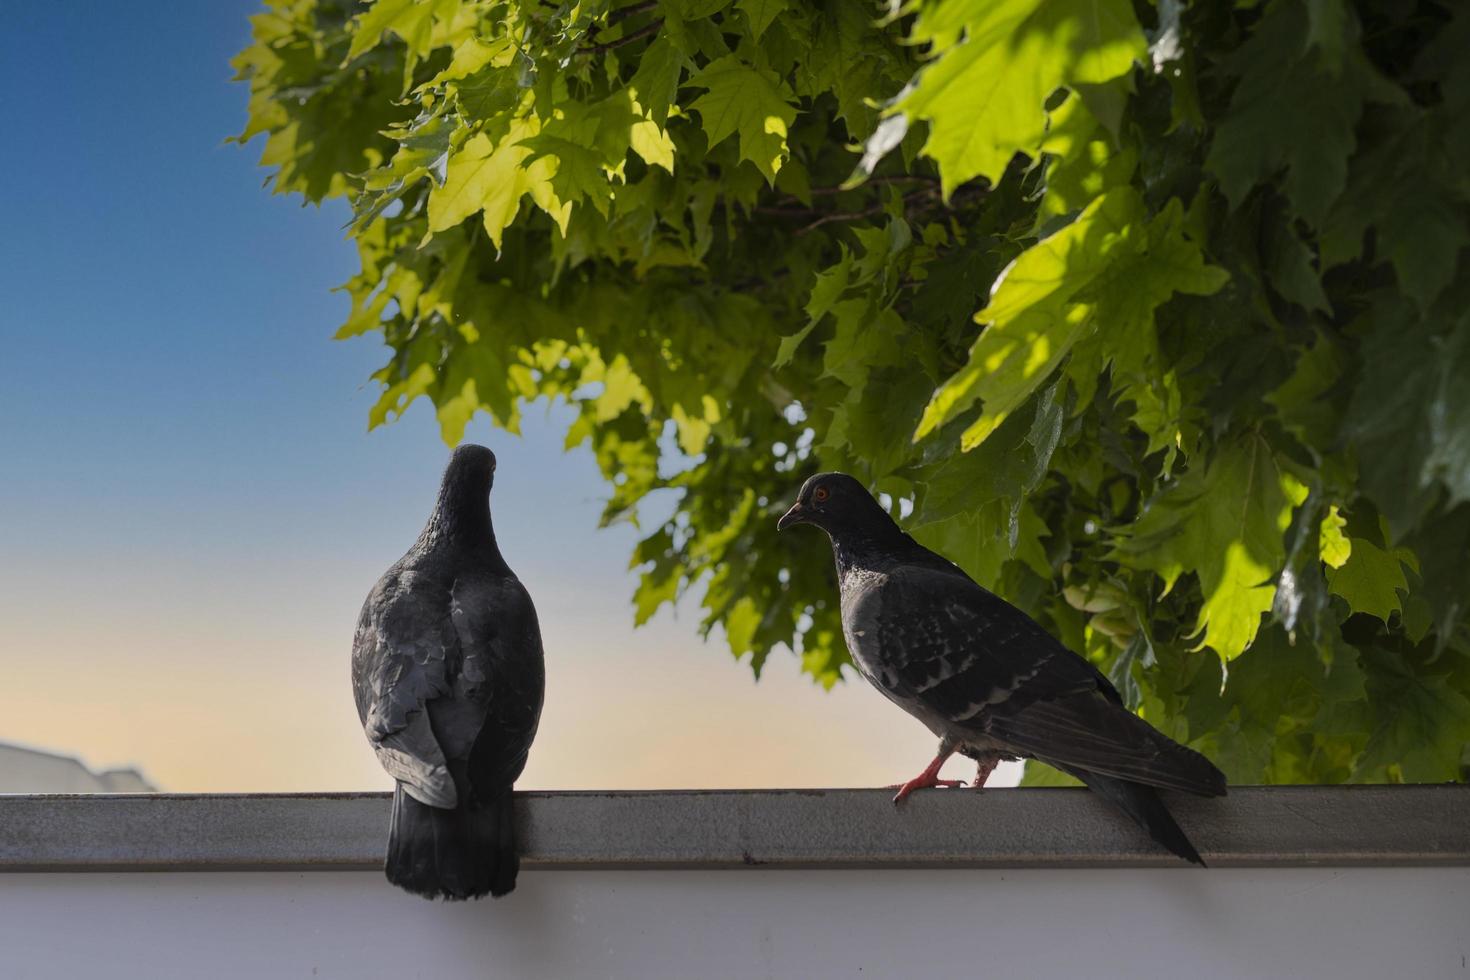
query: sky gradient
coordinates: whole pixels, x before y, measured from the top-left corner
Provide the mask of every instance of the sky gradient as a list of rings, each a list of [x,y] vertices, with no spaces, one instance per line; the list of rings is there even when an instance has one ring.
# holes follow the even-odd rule
[[[259,149],[223,143],[244,124],[245,86],[231,83],[227,60],[246,43],[255,0],[195,4],[14,4],[0,38],[0,94],[9,133],[0,143],[6,233],[0,243],[0,649],[0,739],[79,755],[92,766],[137,765],[168,791],[287,791],[385,789],[389,784],[361,735],[348,686],[348,650],[360,603],[379,574],[408,548],[428,514],[447,452],[430,408],[420,403],[400,421],[368,433],[369,375],[386,357],[377,339],[330,340],[348,305],[336,287],[356,270],[342,202],[319,210],[262,190]],[[692,609],[635,631],[628,600],[636,581],[625,565],[637,533],[630,527],[596,530],[603,485],[589,451],[561,452],[568,410],[532,406],[520,438],[492,429],[481,415],[465,437],[492,446],[500,460],[492,502],[503,552],[538,603],[549,670],[546,712],[521,789],[880,785],[915,775],[933,754],[933,737],[858,680],[826,694],[798,674],[794,656],[774,653],[758,685],[717,638],[701,641]],[[827,547],[816,532],[792,535],[792,547]],[[953,761],[945,774],[970,776],[969,765]]]

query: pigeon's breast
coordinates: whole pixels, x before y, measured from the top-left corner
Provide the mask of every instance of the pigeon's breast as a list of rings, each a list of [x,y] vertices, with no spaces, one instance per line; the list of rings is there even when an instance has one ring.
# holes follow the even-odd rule
[[[903,682],[898,666],[885,646],[885,598],[888,576],[882,572],[854,569],[844,574],[841,585],[841,609],[844,634],[852,660],[861,674],[888,699],[918,719],[937,734],[943,734],[943,720],[916,698]]]
[[[844,636],[854,663],[866,678],[882,688],[883,667],[882,660],[880,622],[883,586],[887,577],[875,571],[855,569],[843,573],[840,586],[840,609]]]
[[[920,721],[938,737],[953,736],[955,725],[950,717],[913,685],[912,669],[904,643],[924,638],[910,635],[915,625],[897,613],[898,598],[895,594],[895,584],[885,572],[854,569],[845,573],[841,583],[841,604],[844,635],[853,661],[862,675],[892,702]]]

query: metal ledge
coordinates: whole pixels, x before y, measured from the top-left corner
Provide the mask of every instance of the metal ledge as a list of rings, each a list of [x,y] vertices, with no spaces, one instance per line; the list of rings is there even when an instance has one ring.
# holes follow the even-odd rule
[[[526,867],[539,869],[900,868],[1189,867],[1148,840],[1134,825],[1084,789],[996,789],[928,791],[896,810],[885,791],[868,790],[624,792],[534,792],[516,795]],[[380,867],[388,821],[387,794],[325,794],[317,795],[172,795],[0,796],[0,871],[350,870]],[[1223,799],[1168,798],[1180,822],[1211,866],[1470,865],[1470,785],[1440,786],[1242,787]]]

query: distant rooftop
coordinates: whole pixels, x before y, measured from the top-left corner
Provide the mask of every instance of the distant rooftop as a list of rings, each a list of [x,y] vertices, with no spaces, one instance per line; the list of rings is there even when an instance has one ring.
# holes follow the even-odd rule
[[[117,768],[94,772],[75,757],[12,743],[0,742],[0,793],[44,794],[49,793],[149,793],[159,791],[139,770],[132,768]]]

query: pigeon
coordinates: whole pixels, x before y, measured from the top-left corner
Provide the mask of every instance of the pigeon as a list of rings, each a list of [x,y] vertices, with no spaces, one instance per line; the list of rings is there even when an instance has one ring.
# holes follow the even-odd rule
[[[497,463],[486,447],[465,444],[452,452],[432,514],[414,545],[379,579],[361,610],[352,653],[352,679],[359,719],[379,761],[396,782],[384,872],[390,882],[418,896],[456,900],[505,895],[514,889],[519,865],[512,808],[512,785],[522,772],[539,723],[544,691],[543,646],[531,597],[501,556],[492,527],[488,499]]]
[[[1077,778],[1141,825],[1159,844],[1190,862],[1205,864],[1167,809],[1155,789],[1181,790],[1204,796],[1225,796],[1226,778],[1206,757],[1167,738],[1129,710],[1111,682],[1089,662],[1066,647],[1023,612],[980,586],[956,565],[912,540],[856,478],[834,471],[813,476],[804,485],[794,506],[778,521],[778,531],[800,524],[814,524],[829,535],[836,559],[844,636],[856,669],[887,698],[925,724],[940,739],[936,756],[921,774],[898,787],[896,805],[921,788],[963,786],[963,781],[938,778],[943,763],[956,752],[977,762],[976,788],[982,787],[999,762],[1027,758],[1040,760]]]

